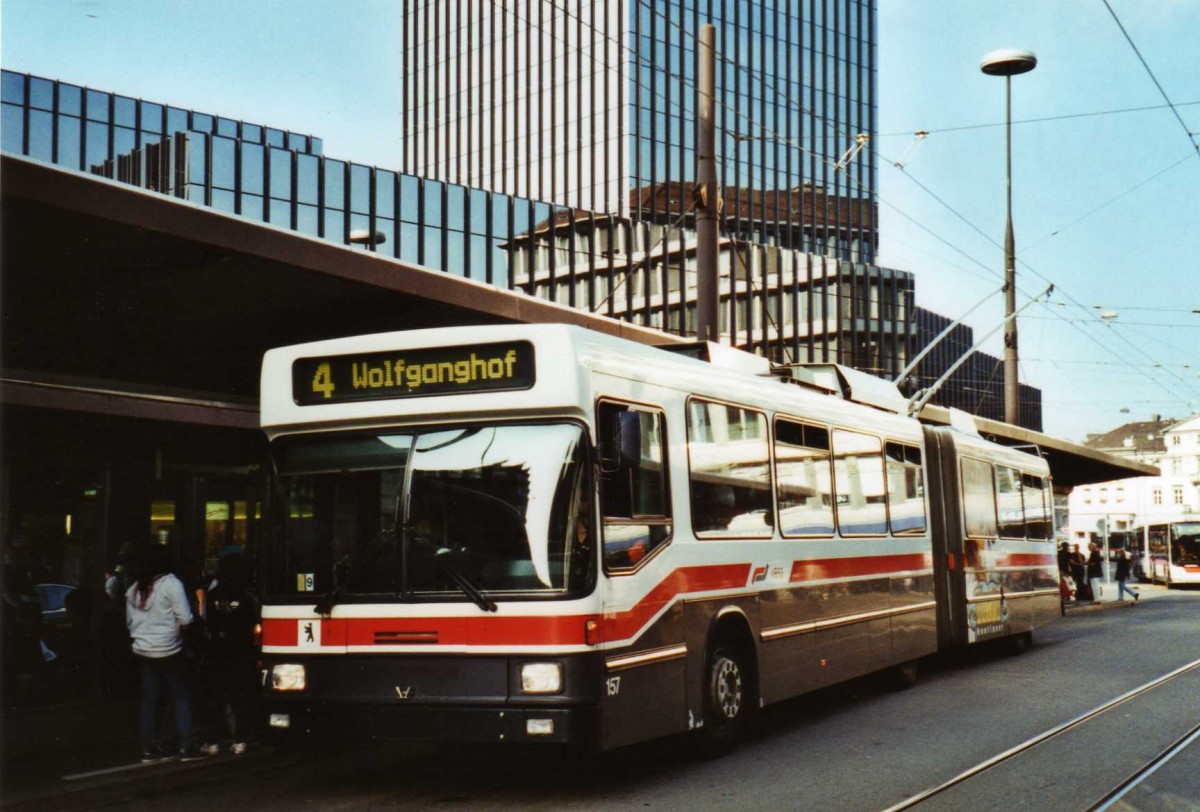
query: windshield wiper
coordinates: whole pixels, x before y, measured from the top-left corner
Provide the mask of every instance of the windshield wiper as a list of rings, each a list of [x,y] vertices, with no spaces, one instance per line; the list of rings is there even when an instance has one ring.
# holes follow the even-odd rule
[[[465,594],[478,606],[484,611],[495,612],[499,609],[497,604],[486,595],[449,562],[449,558],[452,552],[449,548],[440,548],[435,554],[435,563],[459,588]]]
[[[337,572],[338,566],[344,564],[349,556],[345,557],[341,561],[334,565],[333,571],[336,582],[320,598],[313,611],[324,617],[328,617],[334,607],[351,583],[364,573],[369,565],[374,563],[382,546],[381,542],[387,535],[394,535],[394,531],[386,528],[379,532],[342,578],[337,578]]]
[[[479,589],[476,585],[451,563],[450,558],[454,551],[447,547],[438,547],[430,536],[422,533],[409,524],[405,524],[403,528],[404,538],[434,549],[434,562],[436,567],[454,582],[457,587],[478,606],[484,611],[493,612],[498,610],[497,604]]]

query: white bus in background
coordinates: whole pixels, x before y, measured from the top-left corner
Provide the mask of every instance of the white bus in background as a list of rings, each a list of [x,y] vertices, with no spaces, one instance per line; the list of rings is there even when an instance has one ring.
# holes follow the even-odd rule
[[[1145,524],[1135,527],[1131,535],[1134,543],[1140,547],[1145,577],[1153,583],[1162,583],[1170,587],[1182,584],[1200,584],[1200,516]]]

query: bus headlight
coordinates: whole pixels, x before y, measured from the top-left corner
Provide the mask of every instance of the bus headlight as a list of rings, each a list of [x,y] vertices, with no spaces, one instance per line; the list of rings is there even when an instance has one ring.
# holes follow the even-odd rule
[[[551,694],[560,692],[562,688],[562,664],[555,662],[522,663],[521,670],[521,682],[522,692],[528,694]]]
[[[286,664],[275,664],[272,669],[271,676],[271,685],[273,690],[280,691],[303,691],[306,687],[306,672],[303,664]]]

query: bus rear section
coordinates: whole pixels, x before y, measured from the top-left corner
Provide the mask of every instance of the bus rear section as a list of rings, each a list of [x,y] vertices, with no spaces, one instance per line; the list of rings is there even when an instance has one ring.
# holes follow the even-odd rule
[[[934,558],[938,608],[938,637],[940,649],[1006,638],[1019,648],[1027,645],[1033,630],[1061,616],[1056,553],[1053,541],[1053,501],[1048,466],[1040,456],[1001,446],[954,429],[928,426],[924,429],[929,460]]]

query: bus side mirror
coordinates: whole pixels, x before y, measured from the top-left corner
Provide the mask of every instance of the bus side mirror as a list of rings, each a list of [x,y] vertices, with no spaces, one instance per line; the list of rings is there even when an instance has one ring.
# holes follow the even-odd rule
[[[613,413],[613,419],[601,444],[601,471],[605,473],[614,473],[626,470],[634,470],[640,467],[641,459],[641,421],[639,413],[628,411]]]

